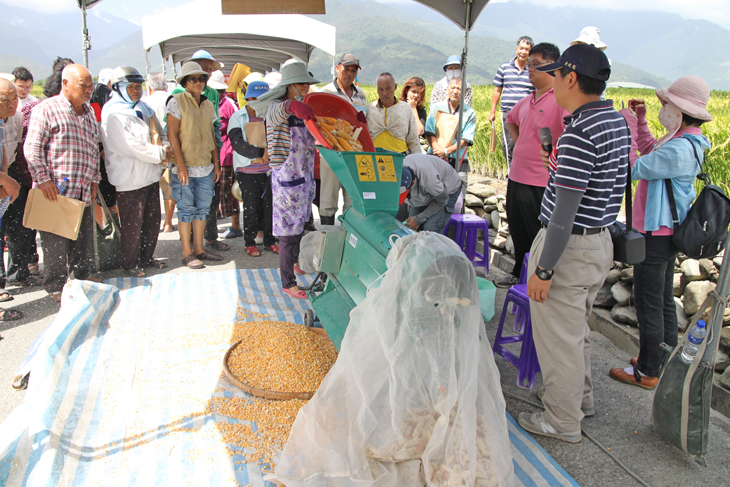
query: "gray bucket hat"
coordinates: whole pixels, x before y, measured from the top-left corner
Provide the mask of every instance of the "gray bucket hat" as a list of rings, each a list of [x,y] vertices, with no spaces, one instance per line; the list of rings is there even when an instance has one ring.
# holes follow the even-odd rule
[[[201,66],[197,63],[192,61],[188,61],[183,65],[180,73],[176,79],[179,85],[186,76],[197,75],[201,75],[210,76],[206,72],[202,70]]]
[[[307,65],[300,62],[295,62],[283,66],[281,72],[282,76],[278,86],[284,86],[295,83],[300,83],[315,84],[321,82],[311,76],[308,72]]]

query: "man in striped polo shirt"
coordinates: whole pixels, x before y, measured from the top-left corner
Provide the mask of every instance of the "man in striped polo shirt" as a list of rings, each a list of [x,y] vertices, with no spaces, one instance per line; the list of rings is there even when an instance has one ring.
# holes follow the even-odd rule
[[[532,92],[534,88],[530,82],[527,66],[530,51],[533,45],[533,39],[527,36],[519,37],[515,50],[517,56],[512,60],[501,65],[493,81],[495,88],[493,94],[491,108],[488,120],[493,124],[496,116],[496,107],[501,98],[501,110],[502,132],[501,145],[509,166],[511,162],[514,143],[506,127],[505,119],[507,114],[517,102]]]
[[[568,48],[555,63],[541,66],[538,71],[555,72],[553,87],[557,103],[572,114],[565,118],[566,126],[553,154],[543,151],[543,159],[549,163],[549,178],[542,202],[540,219],[544,226],[532,244],[528,266],[529,278],[527,286],[535,345],[543,376],[544,386],[537,391],[545,407],[545,412],[519,414],[519,423],[530,432],[573,442],[581,440],[580,421],[594,413],[590,360],[591,346],[587,321],[595,298],[613,262],[613,245],[607,227],[614,223],[622,203],[627,175],[631,137],[625,119],[614,109],[612,100],[601,101],[600,97],[610,75],[610,64],[602,51],[590,45],[580,44]]]

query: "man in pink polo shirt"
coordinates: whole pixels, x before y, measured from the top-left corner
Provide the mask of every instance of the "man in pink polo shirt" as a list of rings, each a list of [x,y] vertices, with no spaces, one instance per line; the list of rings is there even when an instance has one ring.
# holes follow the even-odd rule
[[[527,64],[530,83],[534,86],[535,91],[518,102],[506,116],[506,127],[515,142],[506,195],[506,213],[515,251],[515,262],[512,272],[494,282],[499,287],[509,287],[518,284],[524,255],[528,252],[534,239],[541,228],[539,217],[544,190],[548,181],[548,170],[543,164],[540,154],[541,143],[540,132],[541,128],[548,127],[552,134],[553,147],[564,130],[564,117],[570,114],[557,104],[553,91],[553,73],[538,72],[536,67],[554,62],[560,57],[560,51],[554,44],[540,43],[531,48]]]

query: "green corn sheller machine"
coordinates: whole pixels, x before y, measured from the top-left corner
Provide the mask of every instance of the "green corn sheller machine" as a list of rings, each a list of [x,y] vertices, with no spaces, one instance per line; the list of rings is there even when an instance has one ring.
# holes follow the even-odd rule
[[[399,210],[400,182],[404,155],[379,149],[375,152],[340,152],[319,147],[320,152],[352,199],[352,204],[339,219],[342,227],[322,227],[322,236],[319,247],[315,251],[315,266],[320,272],[313,287],[306,293],[319,320],[338,350],[350,319],[349,312],[364,299],[369,288],[379,286],[381,276],[386,272],[386,258],[391,248],[390,238],[393,234],[402,237],[415,233],[394,218]],[[323,273],[327,280],[322,284]]]

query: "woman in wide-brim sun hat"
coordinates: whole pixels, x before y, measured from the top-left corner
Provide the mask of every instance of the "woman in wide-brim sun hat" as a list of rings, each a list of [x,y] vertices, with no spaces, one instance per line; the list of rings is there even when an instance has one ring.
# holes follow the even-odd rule
[[[301,272],[297,266],[300,244],[305,225],[309,220],[315,195],[314,166],[314,139],[305,126],[305,120],[316,119],[310,107],[301,101],[308,92],[310,85],[320,82],[308,73],[306,64],[295,62],[282,67],[282,78],[278,85],[250,103],[259,116],[266,116],[267,144],[270,159],[273,202],[273,234],[279,238],[280,275],[284,292],[296,298],[306,299],[306,292],[298,290],[295,272]]]
[[[184,64],[176,81],[186,90],[170,96],[166,108],[167,130],[174,157],[174,165],[171,171],[171,180],[172,196],[177,202],[179,223],[178,227],[182,244],[182,264],[195,270],[204,267],[202,260],[221,261],[222,256],[203,249],[203,235],[214,192],[214,184],[218,182],[220,175],[220,168],[213,124],[217,119],[214,105],[203,94],[209,75],[195,62],[190,61]],[[190,245],[191,231],[193,236],[193,246]]]
[[[713,119],[707,108],[711,92],[706,82],[698,76],[686,76],[676,80],[670,87],[656,90],[656,95],[663,105],[657,117],[668,133],[660,139],[654,138],[649,130],[644,100],[636,99],[628,100],[632,114],[626,109],[622,111],[632,129],[632,138],[636,140],[641,154],[632,167],[632,178],[639,181],[633,205],[633,224],[645,237],[646,257],[643,263],[634,266],[634,295],[640,334],[640,350],[638,358],[631,360],[633,367],[611,369],[610,374],[614,379],[653,390],[657,382],[664,354],[660,347],[662,342],[674,348],[678,342],[678,328],[673,291],[674,268],[678,250],[672,240],[674,223],[665,181],[670,180],[680,225],[685,219],[689,208],[695,197],[694,182],[704,158],[705,151],[710,148],[710,142],[702,133],[701,125]]]

